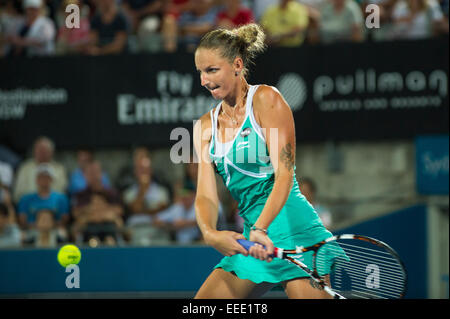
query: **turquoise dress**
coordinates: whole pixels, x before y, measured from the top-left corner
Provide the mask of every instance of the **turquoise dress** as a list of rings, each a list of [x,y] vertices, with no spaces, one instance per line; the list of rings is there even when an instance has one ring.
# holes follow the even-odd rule
[[[244,230],[243,234],[248,240],[251,227],[256,221],[261,213],[274,185],[274,171],[270,160],[268,148],[263,134],[263,130],[255,120],[252,103],[254,94],[259,86],[250,86],[247,98],[245,120],[233,140],[227,143],[219,143],[217,136],[217,118],[220,110],[221,104],[210,112],[212,123],[212,136],[209,148],[209,154],[215,166],[216,170],[233,197],[239,204],[240,215],[244,220]],[[324,227],[318,215],[312,206],[301,193],[294,173],[293,180],[293,185],[285,205],[270,225],[268,229],[269,237],[277,248],[291,249],[297,246],[309,246],[333,235]],[[275,258],[270,263],[259,260],[253,257],[237,254],[232,256],[223,258],[215,268],[221,268],[227,271],[235,273],[239,278],[251,280],[256,283],[266,282],[277,283],[296,278],[308,276],[303,270],[287,261]],[[312,267],[312,254],[306,253],[299,257],[307,266]]]

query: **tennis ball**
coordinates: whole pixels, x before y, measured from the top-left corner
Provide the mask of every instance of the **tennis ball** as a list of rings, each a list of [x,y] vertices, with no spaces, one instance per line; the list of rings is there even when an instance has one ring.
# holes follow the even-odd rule
[[[58,262],[64,267],[64,268],[72,264],[77,264],[80,262],[81,258],[81,253],[78,247],[74,245],[70,244],[62,246],[58,252],[57,257]]]

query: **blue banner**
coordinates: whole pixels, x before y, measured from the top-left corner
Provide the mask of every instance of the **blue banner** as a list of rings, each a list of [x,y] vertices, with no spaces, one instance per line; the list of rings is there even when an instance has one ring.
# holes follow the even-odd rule
[[[416,146],[416,175],[417,189],[418,193],[426,195],[444,195],[449,193],[449,135],[440,135],[438,136],[423,136],[417,137],[415,142]]]

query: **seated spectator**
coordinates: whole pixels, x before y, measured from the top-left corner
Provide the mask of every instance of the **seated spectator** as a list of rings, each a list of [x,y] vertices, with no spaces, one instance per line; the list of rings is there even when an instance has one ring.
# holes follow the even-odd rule
[[[37,167],[41,164],[46,163],[50,165],[54,174],[51,187],[53,191],[64,193],[67,186],[67,177],[65,168],[53,159],[55,148],[54,144],[48,137],[40,137],[34,142],[32,152],[33,157],[27,160],[19,166],[13,191],[13,200],[17,203],[22,196],[26,194],[37,192],[36,177],[36,173]]]
[[[392,12],[392,19],[394,24],[393,33],[393,39],[422,39],[441,34],[448,34],[449,28],[448,21],[443,14],[439,3],[435,0],[399,0],[395,5]]]
[[[195,207],[194,203],[196,194],[193,185],[188,182],[185,186],[178,190],[174,204],[167,209],[158,213],[155,217],[154,224],[158,227],[174,232],[176,241],[179,244],[188,244],[200,239],[200,232],[196,222]]]
[[[0,248],[5,248],[20,247],[22,239],[21,231],[15,222],[14,210],[9,197],[7,198],[9,195],[4,189],[0,188]]]
[[[133,33],[137,32],[140,25],[144,20],[151,17],[156,19],[159,26],[160,15],[163,7],[163,0],[122,0],[121,6],[126,16],[130,22],[131,28],[131,32]]]
[[[277,5],[279,0],[260,0],[256,1],[253,1],[251,5],[252,12],[256,21],[260,22],[263,15],[270,6]]]
[[[336,42],[360,42],[364,40],[363,33],[363,17],[362,12],[358,4],[353,0],[331,0],[322,6],[320,13],[321,14],[319,30],[320,34],[320,41],[326,44]]]
[[[12,184],[13,180],[14,172],[12,165],[8,163],[4,162],[0,159],[0,188],[5,187],[10,188]]]
[[[55,26],[52,20],[43,15],[43,0],[23,0],[23,6],[25,10],[25,24],[20,29],[19,33],[15,35],[9,36],[6,40],[12,47],[11,54],[17,56],[42,56],[51,55],[54,53],[55,41]]]
[[[315,182],[311,179],[307,177],[302,177],[304,178],[299,179],[299,187],[301,192],[305,197],[309,203],[313,206],[315,210],[321,219],[324,226],[328,228],[332,225],[332,217],[330,211],[325,207],[317,202],[316,194],[317,196],[317,188]]]
[[[269,6],[261,18],[261,24],[267,34],[267,42],[269,46],[290,47],[299,47],[303,42],[305,37],[306,29],[308,25],[308,11],[307,7],[293,0],[279,0],[279,4]]]
[[[242,6],[241,0],[230,0],[225,2],[225,6],[224,10],[223,10],[218,13],[216,23],[219,28],[223,28],[230,29],[243,25],[254,22],[253,14],[251,10],[247,8]]]
[[[5,173],[9,176],[8,180],[10,180],[8,187],[11,187],[12,181],[12,177],[16,169],[19,165],[21,161],[22,160],[20,156],[14,152],[4,145],[0,145],[0,162],[4,164],[10,168],[6,169],[14,171],[11,173]]]
[[[157,182],[153,180],[153,175],[151,163],[151,158],[143,156],[136,160],[135,165],[135,183],[126,190],[123,195],[123,199],[127,207],[129,214],[127,221],[127,226],[129,230],[131,243],[137,245],[147,245],[155,243],[156,240],[168,242],[169,238],[168,234],[160,231],[153,226],[153,220],[155,215],[168,207],[170,203],[170,199],[168,190]],[[146,229],[141,231],[135,229]]]
[[[125,166],[120,169],[117,179],[115,183],[118,190],[122,193],[127,189],[132,186],[135,182],[135,170],[136,164],[140,158],[145,157],[150,157],[150,153],[147,147],[141,146],[137,146],[132,151],[132,157],[130,161],[127,161]]]
[[[77,193],[87,188],[87,182],[85,176],[83,172],[86,167],[89,163],[93,161],[93,155],[91,151],[86,149],[81,149],[77,151],[77,161],[78,167],[74,170],[70,176],[69,180],[69,184],[68,191],[71,197]],[[102,172],[102,183],[105,188],[110,188],[111,186],[110,180],[106,172]]]
[[[95,160],[87,164],[84,170],[85,177],[87,182],[87,188],[81,192],[77,193],[75,197],[73,211],[74,223],[72,231],[77,243],[89,243],[90,247],[95,247],[100,244],[115,245],[121,241],[121,231],[123,224],[122,216],[123,214],[123,209],[119,194],[114,189],[104,187],[102,180],[102,168],[99,161]]]
[[[91,55],[99,55],[118,54],[127,52],[128,30],[128,24],[125,15],[122,13],[117,5],[115,0],[98,0],[97,5],[97,13],[91,21],[90,40],[88,44],[83,49],[83,53]]]
[[[163,19],[161,28],[161,32],[163,37],[163,44],[165,52],[174,52],[177,48],[177,25],[180,15],[188,11],[193,4],[193,1],[187,0],[169,0],[164,8]]]
[[[36,172],[35,182],[37,186],[37,191],[23,196],[20,200],[18,206],[18,211],[19,225],[24,229],[35,227],[36,218],[38,211],[45,209],[55,213],[54,219],[57,221],[61,234],[65,236],[65,228],[69,221],[69,202],[66,195],[52,190],[52,181],[55,175],[52,167],[48,164],[42,164],[37,167]]]
[[[189,10],[181,14],[177,22],[176,28],[173,30],[173,34],[165,35],[169,38],[172,38],[173,42],[177,47],[179,46],[185,50],[192,52],[204,34],[213,29],[218,11],[219,8],[216,6],[213,0],[197,0],[194,4],[189,7]]]
[[[194,189],[196,189],[197,185],[198,163],[194,162],[194,157],[191,156],[189,162],[184,164],[184,175],[182,180],[176,182],[173,187],[175,193],[176,193],[180,190],[187,185],[188,185]]]
[[[81,53],[82,49],[89,41],[90,22],[89,21],[86,10],[81,10],[87,7],[82,6],[81,0],[63,0],[61,4],[58,15],[62,21],[59,27],[57,36],[56,47],[56,52],[59,54],[74,54]],[[70,5],[77,5],[80,9],[80,26],[75,28],[68,28],[65,22],[67,17],[72,12],[66,12],[66,7]]]
[[[25,24],[25,18],[22,11],[22,6],[20,0],[5,0],[2,5],[0,2],[0,57],[7,56],[10,54],[11,46],[10,44],[6,42],[6,39],[18,35],[22,26]]]
[[[201,240],[201,234],[197,225],[195,211],[195,202],[196,190],[198,167],[197,163],[190,162],[190,163],[185,164],[185,171],[186,173],[183,185],[176,188],[174,204],[165,210],[162,211],[155,215],[154,224],[158,227],[167,230],[174,234],[175,239],[178,244],[189,244],[199,240]],[[222,203],[219,203],[217,229],[221,230],[226,228],[226,217],[224,214]]]
[[[380,24],[378,28],[365,29],[367,39],[375,41],[380,41],[391,40],[393,35],[393,25],[391,17],[392,17],[392,10],[398,0],[358,0],[363,16],[364,21],[371,15],[373,16],[373,11],[369,10],[366,13],[366,7],[371,4],[377,5],[379,12],[379,22]]]
[[[59,235],[58,231],[55,225],[54,217],[56,213],[48,209],[44,209],[37,212],[36,216],[36,220],[35,227],[27,232],[27,236],[24,240],[24,245],[42,248],[55,248],[60,244],[65,242],[66,238]]]

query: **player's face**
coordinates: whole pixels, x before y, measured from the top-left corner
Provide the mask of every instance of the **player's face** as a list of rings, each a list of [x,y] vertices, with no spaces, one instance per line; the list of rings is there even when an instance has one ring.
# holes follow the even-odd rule
[[[215,50],[201,48],[196,51],[195,56],[195,61],[196,67],[200,75],[201,85],[210,91],[212,95],[215,99],[223,100],[232,90],[235,86],[235,77],[234,75],[235,71],[232,65],[229,61],[220,56],[219,51]]]

